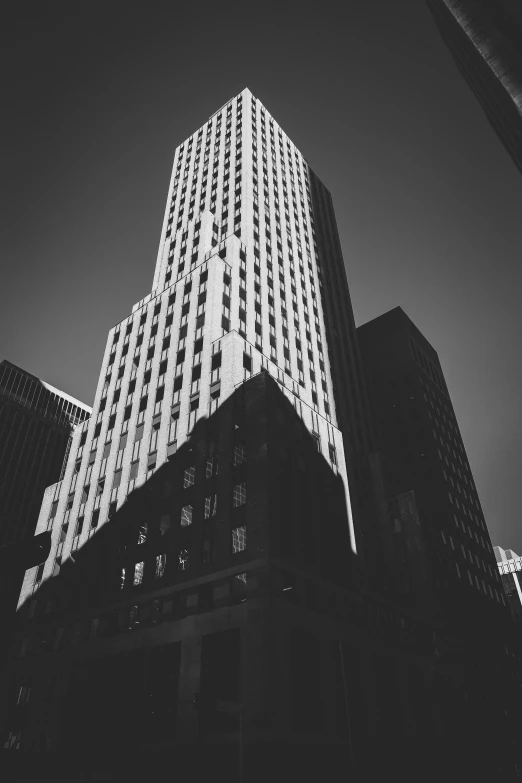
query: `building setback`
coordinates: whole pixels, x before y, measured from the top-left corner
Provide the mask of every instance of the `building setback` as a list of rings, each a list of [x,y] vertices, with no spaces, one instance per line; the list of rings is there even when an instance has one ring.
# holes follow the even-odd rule
[[[479,101],[490,123],[518,168],[522,172],[522,9],[518,0],[426,0],[443,39],[451,53],[458,68]]]
[[[37,759],[25,776],[68,774],[79,760],[94,773],[125,780],[132,770],[154,779],[154,764],[167,762],[197,780],[198,764],[247,781],[311,773],[336,779],[351,772],[416,776],[426,754],[443,769],[480,772],[498,752],[505,759],[507,738],[495,735],[499,712],[478,712],[465,673],[452,661],[453,641],[414,605],[403,605],[376,587],[375,533],[367,533],[372,506],[368,499],[375,436],[330,196],[281,128],[249,90],[242,91],[176,150],[152,291],[109,333],[91,419],[75,433],[63,479],[46,491],[36,532],[52,531],[51,553],[45,564],[27,571],[20,599],[20,625],[1,699],[5,747]],[[481,741],[470,762],[470,750],[485,733],[495,739],[490,753]],[[473,727],[464,741],[460,726]]]

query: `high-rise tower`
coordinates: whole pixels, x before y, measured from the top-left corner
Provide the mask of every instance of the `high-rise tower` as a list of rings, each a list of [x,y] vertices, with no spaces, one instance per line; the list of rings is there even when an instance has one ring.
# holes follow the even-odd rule
[[[353,770],[404,777],[408,768],[415,780],[424,757],[470,774],[469,753],[461,751],[461,726],[470,723],[472,707],[453,661],[451,642],[415,609],[376,593],[372,572],[376,535],[368,535],[372,431],[349,297],[330,196],[276,122],[247,89],[220,109],[176,151],[152,290],[109,335],[91,419],[76,433],[63,479],[46,491],[37,530],[53,533],[48,562],[27,572],[20,601],[20,625],[0,699],[5,748],[42,752],[32,769],[18,770],[20,777],[39,779],[55,751],[65,774],[81,759],[115,779],[129,779],[140,754],[152,751],[141,777],[155,778],[154,761],[164,749],[167,763],[191,779],[204,779],[194,764],[203,758],[233,779],[248,781],[312,774],[335,780]],[[481,770],[485,759],[476,753],[472,769]]]
[[[243,381],[265,368],[275,379],[313,435],[319,448],[345,483],[352,550],[357,549],[344,454],[363,452],[368,442],[353,318],[329,193],[313,174],[303,157],[257,99],[247,89],[211,117],[207,123],[176,149],[152,291],[133,307],[132,314],[110,330],[91,418],[76,434],[63,480],[47,490],[37,531],[53,526],[54,546],[45,568],[27,574],[22,600],[50,573],[57,573],[62,562],[102,526],[135,487],[140,485],[186,441],[199,417],[212,415]]]
[[[22,541],[26,537],[34,534],[44,491],[49,484],[59,479],[73,429],[77,425],[89,418],[92,409],[9,362],[4,360],[0,365],[0,546]]]
[[[74,427],[89,418],[92,409],[4,359],[0,364],[0,555],[2,559],[0,581],[0,614],[4,631],[0,643],[0,668],[14,617],[25,570],[30,563],[38,562],[38,546],[35,554],[36,541],[33,537],[46,487],[59,479],[70,445]]]
[[[480,102],[488,120],[517,166],[522,172],[522,9],[518,0],[426,0],[441,34],[459,69]]]
[[[355,581],[360,519],[358,495],[352,492],[359,461],[370,442],[352,313],[330,195],[281,128],[247,89],[217,112],[176,150],[152,289],[109,334],[91,417],[76,433],[62,481],[47,488],[36,532],[52,531],[51,553],[45,564],[27,571],[20,600],[21,614],[33,629],[41,623],[44,648],[68,656],[78,628],[87,622],[89,640],[171,619],[179,637],[179,623],[187,613],[220,612],[260,592],[317,605],[317,578],[347,588]],[[242,693],[253,688],[244,725],[263,727],[285,688],[263,705],[268,685],[242,644]],[[239,628],[249,627],[247,647],[270,648],[265,670],[274,672],[276,656],[265,610],[227,619],[232,635],[224,644],[235,661]],[[310,704],[320,704],[317,668],[309,706],[294,708],[296,725],[320,732],[323,721]],[[203,660],[200,679],[180,678],[180,692],[213,691]],[[180,697],[178,722],[190,739],[193,707]],[[195,653],[193,637],[185,630],[180,658],[181,672]],[[31,746],[30,735],[8,727],[8,746]],[[312,668],[326,663],[317,640],[312,638],[309,654]],[[26,636],[18,655],[31,658],[32,643]],[[65,607],[84,613],[62,625]],[[238,700],[233,685],[221,691],[221,699]],[[297,694],[304,675],[303,668],[293,674]],[[167,589],[173,596],[160,599],[154,593]]]

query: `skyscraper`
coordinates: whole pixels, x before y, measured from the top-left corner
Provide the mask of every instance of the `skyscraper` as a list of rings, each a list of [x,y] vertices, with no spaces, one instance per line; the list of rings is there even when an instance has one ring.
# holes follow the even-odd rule
[[[412,544],[418,555],[413,560],[424,559],[423,571],[430,574],[437,600],[444,605],[444,614],[455,612],[455,622],[459,625],[475,611],[473,622],[479,628],[483,624],[476,621],[486,615],[505,615],[505,602],[498,575],[490,538],[443,372],[437,353],[401,308],[398,307],[357,328],[363,360],[368,372],[379,433],[379,442],[385,461],[385,477],[388,497],[396,497],[413,490],[412,504],[419,523],[413,527],[419,542],[403,542],[406,552]],[[413,579],[404,574],[409,586],[405,593],[418,597],[421,593]],[[407,531],[397,529],[393,537],[396,542],[407,538]]]
[[[357,549],[342,435],[349,455],[366,451],[369,437],[353,318],[330,197],[293,144],[248,89],[231,101],[176,150],[151,294],[133,306],[132,314],[110,330],[94,404],[94,416],[75,435],[63,481],[46,492],[38,530],[52,526],[57,535],[54,548],[41,576],[48,575],[114,513],[126,497],[185,442],[199,417],[212,415],[237,386],[264,368],[275,378],[317,441],[318,447],[340,474],[345,484],[352,550]],[[27,575],[23,599],[34,589],[34,574]]]
[[[114,779],[128,779],[146,756],[140,775],[153,779],[156,758],[192,779],[204,779],[199,761],[233,779],[253,781],[313,774],[334,780],[353,772],[418,776],[418,766],[428,754],[432,764],[466,773],[481,770],[485,759],[477,752],[471,762],[459,728],[472,723],[472,708],[451,661],[451,641],[420,610],[378,590],[376,545],[380,529],[371,519],[370,482],[375,436],[330,196],[283,131],[249,90],[242,91],[176,150],[152,291],[109,334],[91,419],[75,435],[62,481],[46,489],[37,531],[51,530],[53,543],[47,563],[27,572],[20,600],[20,626],[0,695],[0,717],[6,750],[29,750],[37,765],[18,773],[34,780],[81,763]]]
[[[357,329],[362,359],[366,369],[376,423],[376,450],[381,459],[386,506],[380,541],[381,569],[387,572],[389,591],[401,605],[416,606],[425,618],[431,618],[435,629],[444,628],[454,647],[454,652],[468,668],[464,687],[474,707],[474,720],[481,724],[462,736],[463,747],[468,743],[468,752],[493,715],[497,715],[482,740],[494,744],[494,734],[501,726],[507,740],[509,732],[503,720],[507,709],[511,716],[518,714],[518,708],[499,699],[500,682],[504,683],[507,692],[518,693],[520,678],[520,649],[496,565],[492,544],[439,358],[433,347],[399,306],[363,325]]]
[[[427,0],[428,6],[444,40],[462,74],[480,102],[487,118],[517,166],[522,172],[522,9],[518,0]]]
[[[353,479],[371,437],[349,296],[330,195],[281,128],[247,89],[217,112],[176,150],[151,293],[134,306],[130,315],[110,330],[91,417],[76,433],[62,480],[46,490],[37,531],[52,531],[52,551],[46,563],[27,572],[19,605],[41,627],[44,650],[70,645],[75,623],[59,632],[50,619],[64,598],[58,586],[75,584],[75,574],[86,573],[78,599],[84,611],[103,606],[99,636],[144,625],[143,595],[156,602],[146,609],[151,622],[207,610],[217,611],[271,586],[283,598],[306,594],[308,603],[316,604],[314,578],[349,587],[359,574],[356,553],[362,514]],[[249,733],[275,705],[260,707],[261,693],[249,705],[245,719]],[[295,719],[317,732],[322,722],[307,709]],[[258,576],[259,558],[281,558],[293,567],[284,573],[267,561]],[[150,591],[171,584],[174,598],[157,603]],[[250,639],[265,645],[266,628],[251,621]],[[31,741],[10,727],[6,742],[10,748]],[[188,635],[180,652],[182,672],[195,643]],[[192,706],[186,721],[178,719],[191,742]],[[104,612],[124,599],[124,615]],[[261,676],[251,661],[252,672],[242,687],[254,688],[252,676]],[[197,682],[181,678],[180,690],[195,689]],[[97,580],[100,557],[107,566]],[[235,619],[230,630],[242,628],[243,622]],[[232,658],[238,641],[228,641]],[[184,716],[188,709],[181,698],[179,709]],[[110,539],[122,527],[122,540]],[[170,500],[154,501],[156,492]]]
[[[45,488],[59,479],[73,428],[88,419],[91,410],[87,405],[56,389],[27,372],[3,359],[0,367],[0,546],[23,540],[26,536],[33,537]]]
[[[74,427],[89,418],[92,409],[4,359],[0,364],[0,542],[2,562],[0,581],[0,614],[3,630],[0,646],[0,665],[3,661],[3,656],[18,599],[27,562],[26,557],[34,546],[34,534],[45,489],[51,483],[59,479],[71,440]]]

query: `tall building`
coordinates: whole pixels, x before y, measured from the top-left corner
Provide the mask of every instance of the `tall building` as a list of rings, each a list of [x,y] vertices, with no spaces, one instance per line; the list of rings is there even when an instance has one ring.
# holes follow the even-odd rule
[[[468,618],[473,607],[479,618],[490,609],[493,616],[505,615],[505,602],[496,567],[493,549],[451,400],[437,353],[401,308],[397,307],[358,328],[359,342],[370,385],[379,435],[379,445],[384,458],[384,474],[388,497],[395,498],[413,490],[412,509],[417,518],[411,545],[418,554],[413,562],[424,559],[423,571],[431,576],[432,594],[444,614],[454,611],[456,624],[462,624],[462,606]],[[407,533],[398,522],[393,537],[404,546],[403,560],[410,547]],[[420,590],[410,590],[416,584],[413,575],[404,574],[405,595],[420,596]]]
[[[60,478],[74,427],[89,417],[91,409],[87,406],[7,361],[0,362],[0,614],[3,630],[0,646],[0,666],[3,662],[4,652],[17,604],[28,559],[35,563],[34,534],[45,489]]]
[[[106,593],[100,585],[87,591],[86,606],[127,602],[124,629],[141,609],[135,597],[169,584],[173,593],[192,584],[190,598],[183,593],[184,610],[229,603],[241,585],[255,585],[259,558],[283,557],[300,572],[296,593],[304,591],[307,571],[347,587],[357,578],[357,528],[361,528],[358,499],[350,496],[358,459],[368,447],[370,439],[354,324],[330,195],[281,128],[249,90],[242,91],[176,150],[152,289],[109,334],[91,419],[76,431],[62,480],[46,489],[37,531],[52,531],[51,553],[45,564],[27,571],[20,601],[24,611],[47,626],[56,600],[46,597],[54,584],[73,583],[83,561],[99,550],[107,527],[115,531],[126,517],[137,524],[156,554],[151,561],[136,550],[131,528],[128,549],[140,559],[122,564],[122,544],[113,553],[120,563],[116,584],[111,564]],[[234,441],[220,433],[242,386],[253,394],[267,373],[273,380],[260,395],[282,398],[279,405],[265,401],[260,417],[267,419],[274,436],[261,442],[249,417]],[[158,517],[132,518],[138,498],[153,496],[159,478],[171,470],[172,494]],[[289,480],[282,483],[272,471],[270,486],[264,486],[257,471],[267,471],[281,460]],[[292,573],[260,579],[286,591],[292,590]],[[184,638],[181,659],[194,654],[194,638]],[[335,491],[320,490],[317,482],[325,471]],[[8,746],[32,743],[10,730]],[[208,432],[195,454],[193,444],[206,425]],[[259,715],[244,716],[250,732]],[[317,456],[311,457],[303,426]],[[306,589],[310,602],[315,588],[312,581]],[[240,568],[231,589],[228,574],[236,571]],[[200,597],[198,579],[207,586]]]
[[[125,501],[131,491],[142,483],[186,441],[199,417],[212,415],[242,382],[265,369],[274,377],[317,441],[318,447],[343,478],[346,491],[352,552],[357,548],[339,417],[344,419],[349,454],[365,450],[367,437],[355,334],[344,271],[344,308],[341,312],[337,282],[328,265],[338,274],[343,268],[330,198],[288,137],[247,89],[230,102],[176,150],[151,294],[136,304],[129,316],[110,330],[91,417],[76,433],[62,481],[46,490],[38,530],[53,528],[55,539],[51,556],[36,581],[58,571],[61,563],[88,540]],[[329,331],[346,347],[346,357],[334,371],[330,356],[340,350],[329,342]],[[27,574],[22,601],[36,588],[35,573]]]
[[[176,150],[152,291],[109,334],[91,419],[75,434],[62,480],[47,488],[36,532],[51,531],[52,545],[47,563],[27,571],[20,599],[20,624],[0,696],[4,749],[37,761],[16,773],[27,778],[67,775],[79,765],[111,779],[127,779],[134,772],[153,779],[158,761],[193,779],[216,770],[246,782],[314,773],[337,781],[357,769],[360,777],[395,773],[415,779],[427,753],[440,775],[449,764],[462,775],[479,772],[492,761],[481,742],[471,760],[460,729],[477,723],[466,689],[454,686],[460,671],[452,661],[453,640],[415,605],[401,604],[373,578],[383,562],[375,554],[377,524],[370,530],[369,478],[379,478],[372,455],[375,436],[330,196],[281,128],[249,90],[242,91]],[[499,716],[493,712],[473,736],[475,742]],[[505,756],[501,738],[494,751]]]
[[[521,578],[519,574],[522,570],[522,558],[515,553],[510,549],[505,550],[498,546],[494,548],[498,568],[507,602],[510,608],[517,627],[522,627],[522,591]]]
[[[522,9],[518,0],[426,0],[441,34],[459,69],[480,102],[488,120],[517,166],[522,172]]]
[[[443,627],[469,667],[468,693],[480,694],[482,705],[476,703],[475,714],[484,722],[484,705],[489,703],[488,712],[500,716],[514,707],[498,701],[499,677],[505,677],[506,689],[519,693],[521,652],[511,620],[488,530],[442,368],[436,351],[399,306],[357,328],[362,359],[366,369],[376,423],[376,452],[380,457],[386,506],[380,541],[381,570],[388,575],[387,589],[400,605],[416,606],[425,619],[431,618],[435,629]]]
[[[77,425],[88,419],[92,409],[7,361],[3,360],[0,364],[0,546],[20,541],[34,534],[45,488],[59,479],[73,429]]]

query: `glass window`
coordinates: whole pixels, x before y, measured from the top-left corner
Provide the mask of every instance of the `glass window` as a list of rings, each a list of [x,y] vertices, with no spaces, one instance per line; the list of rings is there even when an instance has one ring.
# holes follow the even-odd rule
[[[147,538],[148,526],[147,522],[143,522],[140,527],[138,534],[138,544],[144,544]]]
[[[240,506],[246,503],[246,483],[236,484],[233,489],[233,506],[236,507]]]
[[[140,585],[143,580],[144,562],[142,561],[135,564],[134,576],[133,583],[134,586]]]
[[[205,519],[207,519],[211,516],[214,516],[217,512],[217,495],[215,494],[205,498]]]
[[[184,472],[183,488],[186,488],[194,484],[195,478],[195,467],[188,467]]]
[[[160,578],[164,575],[165,571],[166,563],[166,553],[161,554],[156,556],[155,567],[155,577],[156,579]]]
[[[236,445],[234,448],[234,460],[233,464],[236,465],[246,462],[246,450],[244,445]]]
[[[237,553],[246,549],[246,526],[242,526],[232,530],[232,545],[233,553]]]
[[[186,505],[181,510],[181,526],[188,526],[192,523],[193,509],[191,505]]]

